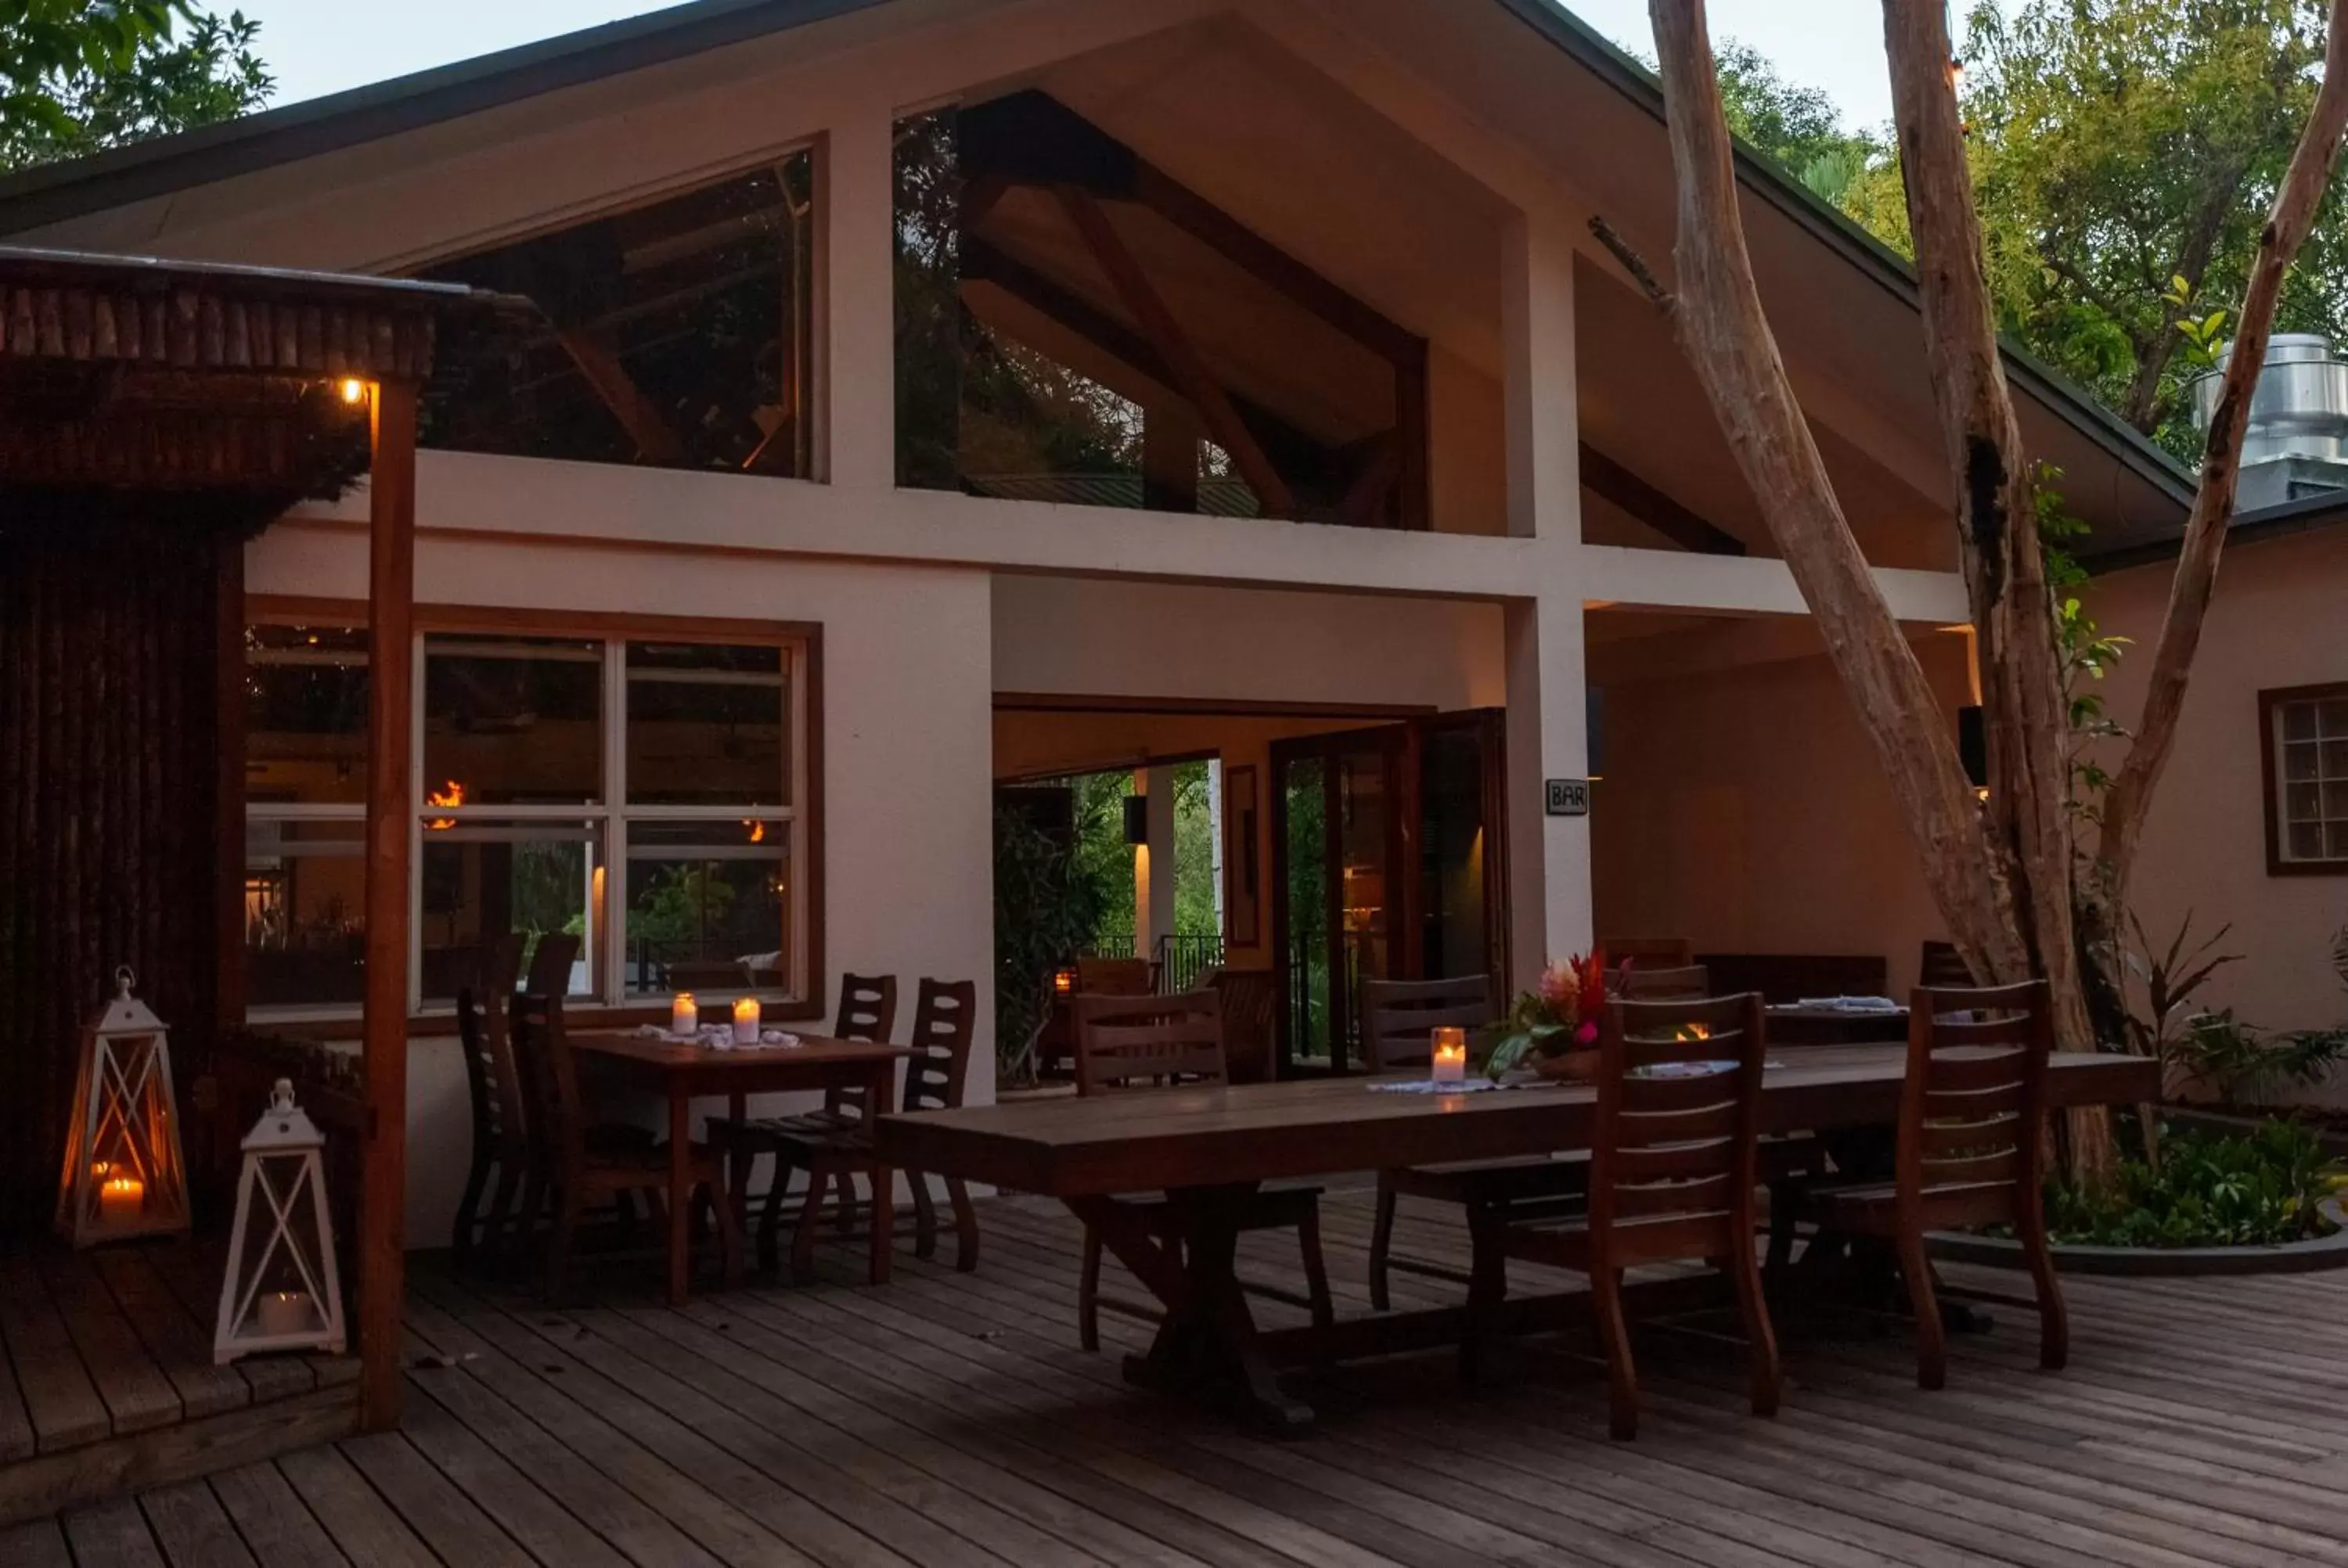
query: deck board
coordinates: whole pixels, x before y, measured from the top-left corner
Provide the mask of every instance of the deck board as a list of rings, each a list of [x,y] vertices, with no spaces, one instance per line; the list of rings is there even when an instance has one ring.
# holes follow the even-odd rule
[[[2333,1484],[2348,1458],[2348,1368],[2308,1327],[2348,1309],[2348,1276],[2198,1281],[2068,1280],[2075,1340],[2068,1371],[2038,1371],[2030,1315],[2003,1308],[1994,1333],[1955,1339],[1948,1389],[1916,1390],[1910,1343],[1896,1326],[1807,1324],[1787,1332],[1785,1414],[1771,1422],[1746,1414],[1737,1349],[1703,1317],[1638,1328],[1646,1415],[1636,1444],[1607,1440],[1602,1369],[1581,1335],[1521,1340],[1486,1387],[1463,1389],[1446,1354],[1396,1357],[1303,1379],[1323,1427],[1312,1441],[1271,1445],[1121,1382],[1117,1355],[1148,1344],[1148,1324],[1106,1317],[1103,1356],[1076,1350],[1073,1312],[1081,1236],[1062,1210],[1031,1199],[985,1203],[986,1265],[972,1276],[901,1252],[891,1286],[868,1288],[860,1250],[827,1237],[815,1288],[760,1286],[665,1307],[649,1260],[598,1264],[590,1304],[551,1309],[514,1285],[458,1276],[427,1258],[411,1275],[409,1427],[227,1473],[0,1537],[0,1559],[37,1568],[135,1568],[167,1562],[413,1568],[439,1560],[581,1568],[821,1563],[829,1568],[1145,1563],[1156,1568],[1446,1568],[1470,1562],[1593,1563],[1617,1568],[2348,1568],[2348,1527]],[[1324,1240],[1340,1313],[1365,1312],[1365,1197],[1341,1191],[1324,1202]],[[1397,1248],[1439,1263],[1465,1261],[1457,1214],[1406,1203]],[[1245,1237],[1242,1273],[1294,1285],[1292,1236]],[[1455,1301],[1447,1282],[1397,1274],[1398,1307]],[[1520,1289],[1559,1288],[1572,1276],[1524,1269]],[[1290,1327],[1302,1314],[1261,1303],[1267,1327]]]
[[[108,1415],[31,1257],[0,1258],[0,1337],[15,1367],[17,1383],[33,1428],[37,1451],[47,1454],[93,1442],[112,1435]]]
[[[91,1254],[91,1261],[142,1345],[170,1382],[190,1419],[244,1407],[252,1400],[249,1382],[232,1367],[219,1367],[212,1362],[212,1330],[189,1313],[159,1276],[147,1251],[108,1250]]]
[[[113,1435],[123,1436],[180,1422],[184,1413],[177,1390],[132,1327],[95,1266],[94,1257],[58,1254],[44,1259],[39,1270],[52,1302],[106,1409]]]

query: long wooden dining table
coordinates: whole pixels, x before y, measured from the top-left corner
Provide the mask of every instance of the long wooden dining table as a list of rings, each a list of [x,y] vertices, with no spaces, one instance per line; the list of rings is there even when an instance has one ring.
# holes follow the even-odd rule
[[[1281,1364],[1348,1359],[1442,1342],[1458,1333],[1458,1307],[1340,1322],[1332,1332],[1259,1333],[1232,1267],[1245,1199],[1265,1182],[1587,1149],[1593,1130],[1595,1089],[1578,1082],[1453,1093],[1377,1091],[1375,1078],[1336,1077],[1246,1086],[1191,1086],[884,1116],[876,1122],[876,1150],[886,1163],[1056,1198],[1101,1235],[1105,1245],[1159,1299],[1166,1313],[1149,1353],[1128,1359],[1127,1377],[1143,1385],[1205,1391],[1271,1430],[1308,1430],[1313,1412],[1278,1387]],[[1904,1042],[1773,1049],[1763,1091],[1764,1132],[1787,1133],[1893,1124],[1906,1069]],[[2046,1081],[2049,1109],[2143,1102],[2157,1097],[2157,1066],[2147,1058],[2058,1052]],[[1163,1193],[1174,1206],[1179,1238],[1159,1234],[1118,1197]]]

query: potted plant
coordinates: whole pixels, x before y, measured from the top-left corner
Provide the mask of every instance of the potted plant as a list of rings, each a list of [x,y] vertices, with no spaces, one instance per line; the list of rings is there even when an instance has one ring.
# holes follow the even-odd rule
[[[1601,954],[1594,951],[1586,957],[1570,957],[1549,966],[1536,989],[1520,994],[1509,1013],[1484,1031],[1487,1073],[1496,1081],[1513,1068],[1527,1066],[1545,1079],[1588,1079],[1597,1066],[1598,1019],[1607,1000],[1608,980]]]

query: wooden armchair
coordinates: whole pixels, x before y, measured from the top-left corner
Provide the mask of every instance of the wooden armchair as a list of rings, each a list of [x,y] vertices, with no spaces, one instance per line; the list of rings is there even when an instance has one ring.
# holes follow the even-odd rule
[[[2067,1317],[2046,1237],[2043,1204],[2044,1083],[2054,1036],[2047,982],[2038,980],[2003,988],[1918,989],[1911,996],[1908,1061],[1899,1123],[1895,1179],[1815,1188],[1804,1194],[1800,1210],[1826,1234],[1887,1238],[1895,1245],[1917,1327],[1919,1386],[1928,1389],[1942,1388],[1946,1375],[1946,1333],[1924,1239],[1929,1232],[1993,1225],[2012,1225],[2032,1276],[2043,1368],[2060,1369],[2067,1361]]]
[[[801,1168],[809,1173],[793,1245],[792,1271],[796,1283],[815,1281],[814,1248],[825,1191],[836,1179],[845,1190],[852,1176],[862,1175],[879,1190],[870,1128],[856,1122],[826,1128],[815,1126],[778,1134],[774,1143],[778,1166],[761,1215],[757,1242],[761,1267],[776,1267],[778,1227],[789,1169]],[[923,978],[919,986],[901,1103],[905,1112],[956,1108],[963,1104],[976,1021],[976,987],[972,981],[946,982]],[[957,1271],[973,1272],[977,1264],[979,1237],[974,1207],[962,1178],[943,1178],[955,1222]],[[915,1255],[925,1259],[935,1255],[939,1218],[927,1172],[906,1171],[915,1212]]]
[[[482,1253],[493,1256],[501,1249],[504,1228],[531,1163],[524,1098],[510,1034],[510,1011],[520,965],[522,937],[508,932],[484,940],[473,979],[457,993],[458,1024],[469,1094],[472,1121],[470,1170],[456,1212],[451,1239],[452,1251],[460,1263],[473,1258],[477,1239]],[[494,1195],[482,1206],[492,1171],[498,1179]]]
[[[1663,1262],[1707,1259],[1732,1277],[1749,1343],[1751,1406],[1759,1416],[1775,1414],[1779,1394],[1778,1354],[1760,1282],[1755,1230],[1760,1096],[1766,1060],[1766,1025],[1758,994],[1715,999],[1612,1002],[1601,1021],[1596,1114],[1586,1215],[1527,1224],[1485,1215],[1472,1232],[1476,1264],[1462,1361],[1472,1373],[1506,1287],[1497,1267],[1504,1257],[1522,1258],[1586,1273],[1609,1369],[1611,1431],[1620,1440],[1636,1436],[1639,1386],[1621,1292],[1623,1270]]]
[[[554,1224],[546,1255],[545,1293],[550,1301],[565,1298],[578,1223],[593,1200],[641,1195],[656,1219],[664,1216],[670,1176],[670,1150],[652,1144],[598,1148],[589,1137],[592,1117],[580,1091],[575,1060],[564,1032],[561,998],[529,992],[516,1004],[516,1025],[544,1072],[543,1140],[553,1157]],[[742,1271],[741,1236],[734,1207],[726,1196],[723,1158],[703,1143],[690,1147],[690,1176],[703,1201],[715,1212],[725,1276],[729,1285],[737,1282]]]
[[[1078,1095],[1149,1091],[1149,1085],[1228,1082],[1220,996],[1212,990],[1163,997],[1077,996],[1073,999]],[[1241,1281],[1242,1290],[1307,1308],[1319,1329],[1333,1323],[1334,1314],[1320,1244],[1317,1186],[1283,1186],[1258,1190],[1247,1196],[1238,1227],[1243,1231],[1296,1229],[1309,1292],[1306,1296]],[[1078,1303],[1080,1342],[1087,1352],[1099,1349],[1098,1315],[1103,1309],[1156,1323],[1159,1315],[1150,1308],[1099,1294],[1103,1241],[1097,1226],[1086,1225]],[[1182,1245],[1176,1208],[1165,1199],[1119,1198],[1111,1201],[1169,1243]]]
[[[1470,1276],[1436,1263],[1392,1254],[1392,1239],[1401,1195],[1478,1212],[1544,1205],[1544,1212],[1578,1207],[1586,1184],[1586,1162],[1576,1156],[1535,1156],[1389,1169],[1378,1173],[1376,1204],[1369,1254],[1369,1290],[1375,1309],[1390,1308],[1390,1270],[1469,1285]],[[1496,1018],[1489,976],[1420,981],[1365,980],[1361,986],[1365,1050],[1374,1071],[1427,1065],[1431,1059],[1431,1031],[1437,1027],[1481,1028]]]

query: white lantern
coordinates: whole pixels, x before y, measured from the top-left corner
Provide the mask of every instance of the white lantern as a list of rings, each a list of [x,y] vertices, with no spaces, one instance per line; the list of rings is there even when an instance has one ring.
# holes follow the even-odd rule
[[[56,1226],[77,1248],[110,1240],[160,1234],[185,1234],[191,1225],[186,1172],[180,1139],[166,1026],[130,991],[135,979],[128,967],[116,970],[118,994],[83,1030],[72,1122],[67,1132]]]
[[[227,1267],[221,1292],[214,1361],[222,1365],[248,1353],[321,1348],[338,1354],[345,1348],[345,1326],[323,1164],[324,1136],[294,1101],[291,1081],[281,1078],[274,1085],[270,1108],[242,1142],[243,1162]]]

